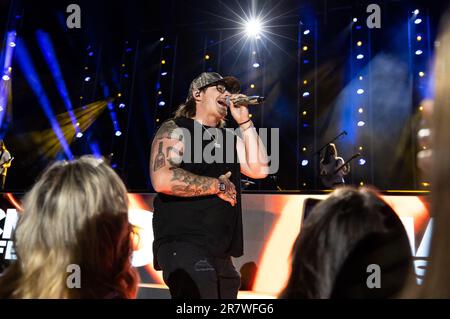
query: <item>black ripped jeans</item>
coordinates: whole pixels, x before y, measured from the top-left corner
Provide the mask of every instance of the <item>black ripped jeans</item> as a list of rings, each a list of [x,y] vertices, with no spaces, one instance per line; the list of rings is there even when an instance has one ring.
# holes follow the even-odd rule
[[[163,272],[163,278],[170,290],[172,299],[236,299],[240,284],[240,275],[236,270],[230,258],[221,258],[213,257],[199,247],[190,243],[177,241],[161,245],[158,250],[157,257],[158,262]]]

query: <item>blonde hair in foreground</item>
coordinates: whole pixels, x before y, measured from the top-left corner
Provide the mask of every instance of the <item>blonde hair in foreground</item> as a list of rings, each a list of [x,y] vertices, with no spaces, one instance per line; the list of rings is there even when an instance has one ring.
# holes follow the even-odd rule
[[[128,203],[126,187],[115,172],[103,161],[90,156],[84,156],[76,160],[57,162],[48,168],[25,197],[23,203],[24,210],[19,219],[15,233],[15,245],[17,261],[7,268],[0,280],[0,298],[103,298],[111,295],[123,298],[135,298],[137,290],[138,274],[131,264],[132,242],[132,228],[128,221]],[[66,269],[71,264],[79,265],[81,274],[81,288],[69,288],[67,284],[68,276],[72,273]]]

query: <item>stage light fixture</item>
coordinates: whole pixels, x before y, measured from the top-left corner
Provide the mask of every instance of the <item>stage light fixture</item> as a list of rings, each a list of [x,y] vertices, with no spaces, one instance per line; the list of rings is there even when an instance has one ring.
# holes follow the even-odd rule
[[[167,62],[163,59],[161,62],[162,65],[163,63],[163,65]],[[122,66],[124,66],[123,64]]]
[[[353,18],[353,22],[355,22],[355,23],[359,20],[356,18],[357,17]]]
[[[363,121],[359,121],[357,124],[358,127],[363,127],[365,124],[365,122]]]
[[[364,55],[362,54],[358,54],[356,58],[359,60],[363,59],[364,57]]]
[[[164,37],[162,37],[159,39],[161,43],[162,42],[164,41]]]
[[[122,132],[119,130],[118,129],[115,133],[116,134],[114,135],[118,137],[122,135]]]
[[[310,32],[310,30],[308,29],[303,32],[304,35],[308,35]]]
[[[362,45],[362,41],[358,41],[357,44],[358,47],[361,47]]]
[[[363,108],[359,108],[358,111],[361,115],[363,112]]]
[[[10,79],[10,77],[6,74],[2,76],[2,79],[5,81],[9,81]]]
[[[308,160],[302,160],[301,165],[303,166],[307,166],[309,162]]]
[[[420,77],[424,77],[425,75],[426,74],[422,71],[420,71],[419,74]]]
[[[119,108],[125,108],[125,104],[124,103],[120,103],[119,106]]]
[[[252,67],[253,65],[253,68],[257,68],[261,65],[258,63],[253,63]]]
[[[92,78],[88,76],[86,77],[85,77],[84,81],[87,82],[89,82],[91,79]]]
[[[251,38],[255,38],[255,39],[259,36],[262,31],[262,25],[259,19],[253,18],[251,19],[245,23],[245,29],[247,36]]]
[[[209,55],[205,55],[205,60],[209,60],[210,58],[210,56]]]
[[[362,89],[358,89],[357,91],[357,95],[358,94],[360,95],[364,93],[364,90]]]
[[[414,15],[418,15],[420,11],[417,9],[416,8],[413,12]]]
[[[424,52],[421,50],[416,50],[415,53],[416,55],[420,55]]]
[[[306,46],[303,46],[303,51],[307,51],[308,50],[308,46],[304,45]]]
[[[421,41],[422,39],[421,35],[417,35],[416,39],[418,40],[416,41]]]
[[[305,85],[309,82],[306,80],[304,80],[303,83]]]
[[[415,19],[414,23],[416,24],[420,24],[422,21],[422,19],[418,18],[416,19]]]
[[[157,104],[160,106],[165,106],[165,102],[163,101],[161,101]]]
[[[77,138],[81,138],[83,135],[83,133],[82,132],[78,132],[76,135]]]
[[[11,47],[15,47],[16,45],[16,43],[12,41],[9,43],[10,48]]]
[[[359,76],[359,80],[362,81],[363,80],[363,76]]]
[[[302,96],[305,97],[307,97],[311,94],[308,92],[304,92]]]
[[[358,163],[360,164],[358,165],[362,165],[360,166],[365,165],[366,161],[365,159],[361,158],[362,159],[359,159]]]
[[[165,72],[162,72],[161,75],[163,76],[165,76],[169,73]]]
[[[252,84],[249,86],[253,89],[256,87],[254,86],[256,85]]]

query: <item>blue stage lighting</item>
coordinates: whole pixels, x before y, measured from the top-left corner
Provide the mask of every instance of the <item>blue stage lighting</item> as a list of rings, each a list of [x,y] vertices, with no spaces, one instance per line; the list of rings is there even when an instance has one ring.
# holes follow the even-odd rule
[[[415,19],[414,23],[416,24],[420,24],[422,21],[422,19],[418,18],[419,19]]]
[[[358,89],[357,91],[357,95],[358,94],[360,95],[364,93],[364,90],[362,89]]]
[[[125,108],[125,104],[124,103],[120,103],[119,106],[119,108]]]
[[[364,58],[364,55],[362,54],[358,54],[356,58],[359,60]]]
[[[257,68],[261,65],[259,63],[253,63],[253,68]]]
[[[160,106],[165,106],[165,102],[163,101],[161,101],[157,104]]]
[[[115,136],[119,137],[120,135],[121,137],[122,132],[119,130],[115,132]]]
[[[302,160],[301,165],[303,166],[307,166],[309,162],[308,160]]]
[[[304,35],[308,35],[310,32],[310,30],[308,29],[303,32]]]
[[[359,121],[357,124],[358,127],[363,127],[365,124],[365,122],[363,121]]]
[[[416,50],[415,53],[416,55],[420,55],[424,52],[421,50]]]
[[[359,165],[362,165],[360,166],[365,165],[366,161],[366,160],[362,158],[360,159],[359,160]]]
[[[77,138],[81,138],[83,135],[83,133],[82,132],[78,132],[76,135]]]
[[[5,82],[6,81],[10,80],[10,77],[6,74],[2,76],[2,78]]]
[[[418,15],[420,11],[417,9],[416,8],[413,12],[413,14]]]
[[[17,44],[13,41],[12,40],[9,44],[10,47],[15,47],[16,45]]]
[[[56,136],[66,156],[71,160],[73,159],[73,155],[62,131],[60,127],[57,119],[53,111],[49,100],[42,85],[37,72],[32,62],[31,57],[24,43],[19,39],[17,44],[15,57],[28,83],[38,99],[39,103],[51,125],[52,129]]]

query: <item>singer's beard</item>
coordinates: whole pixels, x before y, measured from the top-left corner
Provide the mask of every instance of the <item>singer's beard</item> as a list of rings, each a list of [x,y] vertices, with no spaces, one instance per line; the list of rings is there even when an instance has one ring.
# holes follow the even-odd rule
[[[221,117],[221,119],[223,119],[227,116],[228,112],[228,108],[225,106],[221,104],[217,103],[217,109],[218,113]]]

